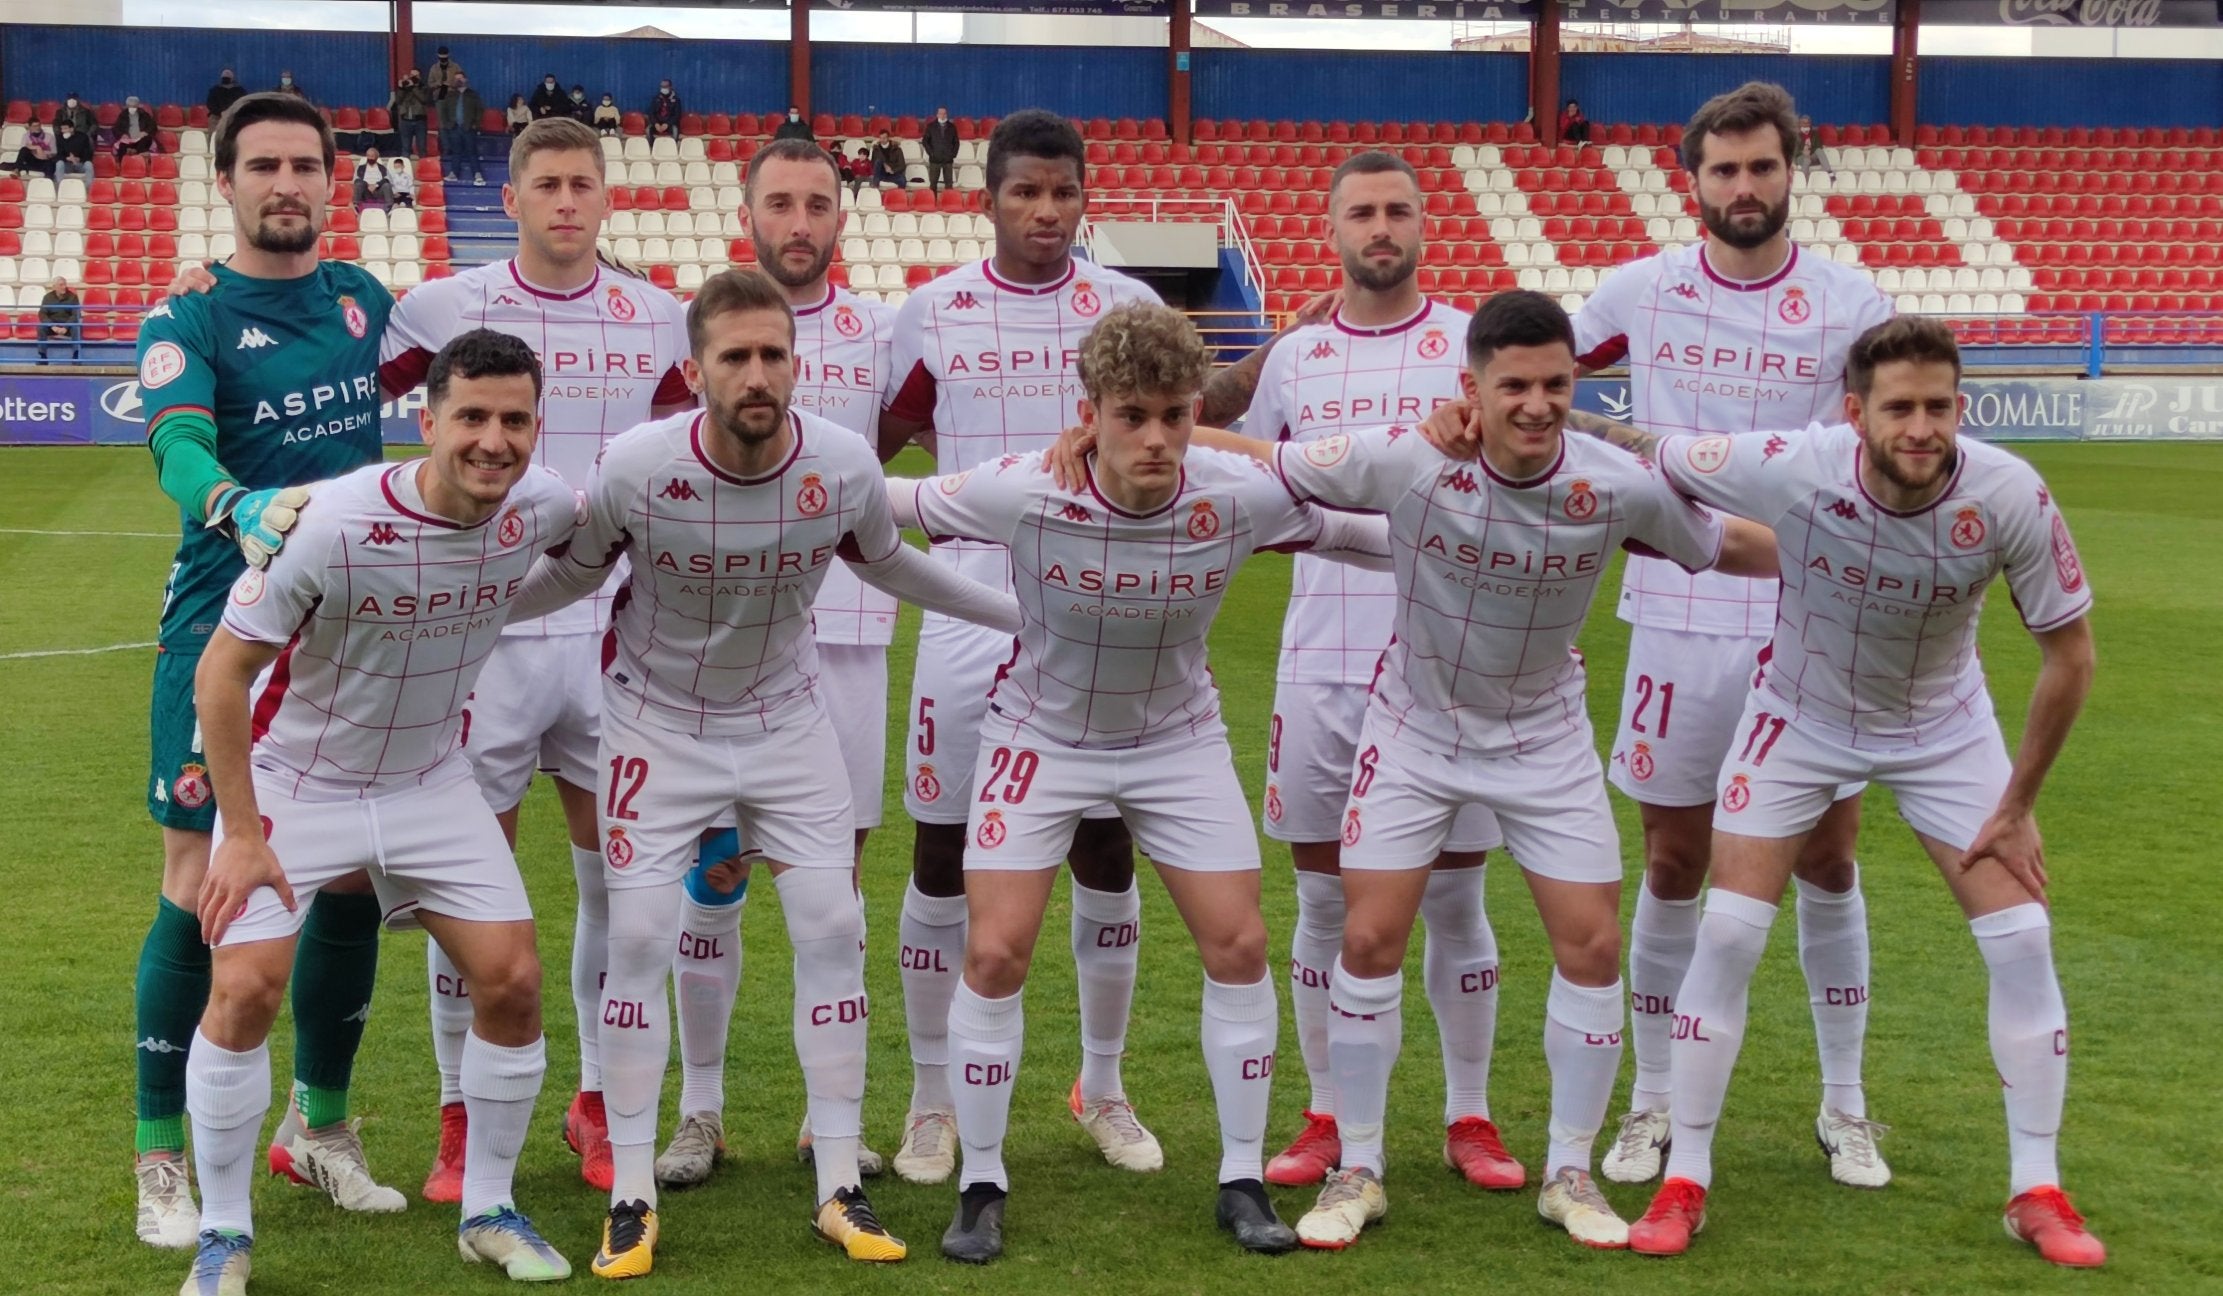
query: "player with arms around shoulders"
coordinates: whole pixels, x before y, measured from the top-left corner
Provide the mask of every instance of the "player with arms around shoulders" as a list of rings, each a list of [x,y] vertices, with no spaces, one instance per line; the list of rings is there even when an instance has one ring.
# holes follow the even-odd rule
[[[259,567],[279,550],[308,494],[299,487],[380,459],[381,449],[377,348],[393,299],[357,265],[319,260],[319,242],[336,150],[329,128],[308,102],[290,94],[244,96],[219,120],[214,132],[217,190],[232,204],[238,251],[212,273],[213,292],[156,305],[139,335],[139,383],[162,490],[179,505],[183,533],[165,590],[153,689],[149,810],[163,829],[164,863],[159,909],[140,952],[136,985],[138,1238],[152,1246],[194,1246],[195,1214],[184,1158],[187,1050],[209,994],[211,957],[195,915],[217,813],[193,697],[193,676],[245,559]],[[319,892],[301,928],[292,1000],[296,1023],[295,1092],[269,1152],[272,1170],[321,1187],[346,1210],[399,1211],[403,1196],[371,1179],[347,1106],[347,1091],[376,976],[378,905],[359,873]]]
[[[777,286],[795,314],[795,407],[875,442],[881,388],[888,372],[894,309],[831,283],[828,273],[845,221],[837,162],[809,140],[776,140],[761,149],[749,163],[743,217],[761,272]],[[733,829],[716,833],[687,877],[674,972],[683,1076],[678,1127],[655,1165],[659,1184],[673,1188],[705,1182],[724,1153],[724,1072],[727,1036],[742,972],[741,919],[750,866]],[[850,786],[858,868],[867,837],[882,819],[887,723],[887,645],[892,640],[898,604],[836,562],[828,567],[811,614],[819,662],[819,698],[835,728]],[[871,1148],[859,1146],[860,1169],[867,1178],[882,1173],[883,1161]],[[809,1157],[812,1137],[806,1122],[799,1137],[798,1154]]]
[[[1259,905],[1259,864],[1206,655],[1206,634],[1235,569],[1258,549],[1320,549],[1387,567],[1385,526],[1296,504],[1253,460],[1187,447],[1210,357],[1192,325],[1168,306],[1133,304],[1109,311],[1080,347],[1081,421],[1095,436],[1095,456],[1070,487],[1058,485],[1039,455],[1018,456],[949,476],[888,484],[898,519],[938,538],[969,537],[1008,548],[1025,624],[987,704],[973,784],[965,892],[970,914],[963,975],[950,1016],[951,1057],[963,1160],[959,1209],[941,1244],[947,1257],[980,1264],[1000,1255],[1008,1177],[1002,1154],[1023,1037],[1022,990],[1057,870],[1086,811],[1107,802],[1117,809],[1157,868],[1197,943],[1204,979],[1202,1045],[1222,1127],[1217,1220],[1248,1250],[1279,1253],[1297,1245],[1264,1193],[1262,1148],[1278,1022]]]
[[[1958,437],[1960,356],[1948,326],[1934,319],[1904,316],[1864,332],[1851,349],[1843,423],[1746,437],[1620,433],[1686,495],[1772,525],[1781,543],[1782,593],[1771,650],[1743,708],[1714,809],[1713,871],[1695,955],[1678,999],[1673,1058],[1673,1143],[1662,1188],[1629,1240],[1643,1254],[1680,1254],[1704,1222],[1714,1136],[1746,1026],[1747,991],[1788,878],[1840,785],[1874,781],[1886,786],[1964,912],[1990,975],[1990,1045],[2005,1097],[2011,1167],[2005,1229],[2060,1266],[2099,1266],[2106,1254],[2061,1190],[2056,1151],[2067,1073],[2067,1019],[2051,952],[2047,868],[2033,807],[2092,684],[2091,590],[2066,523],[2039,475],[2009,452]],[[1987,587],[2003,576],[2042,659],[2018,753],[2010,761],[1978,657],[1977,624]]]
[[[842,757],[821,701],[809,616],[827,565],[844,556],[866,580],[924,607],[1017,629],[1017,610],[1010,597],[949,572],[900,542],[875,453],[853,434],[794,409],[794,325],[785,297],[762,275],[728,270],[708,280],[690,307],[687,381],[706,398],[703,411],[644,424],[610,442],[588,485],[585,524],[567,554],[540,564],[520,599],[520,612],[539,615],[597,589],[622,557],[630,560],[605,653],[599,799],[611,912],[610,969],[601,1011],[601,1044],[615,1183],[593,1272],[611,1279],[650,1273],[659,1229],[653,1164],[659,1099],[670,1048],[668,993],[684,885],[704,833],[724,814],[736,814],[741,835],[766,855],[794,948],[794,1039],[805,1078],[816,1181],[813,1228],[856,1261],[900,1261],[907,1249],[880,1224],[859,1185],[858,1150],[867,1039],[862,910],[853,881],[853,820]]]
[[[1589,1176],[1590,1160],[1623,1049],[1618,916],[1621,870],[1617,838],[1585,709],[1585,676],[1574,642],[1613,550],[1659,553],[1689,567],[1767,576],[1775,570],[1772,537],[1752,523],[1720,520],[1681,501],[1647,464],[1562,432],[1576,381],[1572,331],[1563,309],[1538,292],[1508,292],[1487,300],[1468,329],[1465,403],[1446,407],[1436,418],[1476,426],[1480,455],[1449,459],[1421,435],[1399,427],[1257,449],[1272,458],[1296,498],[1389,514],[1398,586],[1392,633],[1363,723],[1341,833],[1347,923],[1331,986],[1329,1053],[1341,1109],[1343,1163],[1297,1228],[1308,1246],[1344,1247],[1385,1213],[1382,1136],[1389,1077],[1402,1037],[1402,961],[1431,867],[1462,807],[1477,802],[1491,809],[1534,897],[1554,956],[1543,1043],[1553,1082],[1548,1152],[1538,1212],[1587,1247],[1621,1248],[1628,1232]]]
[[[909,296],[896,315],[892,364],[878,429],[884,460],[916,439],[935,450],[939,472],[951,475],[1051,445],[1083,394],[1074,366],[1083,338],[1106,312],[1128,302],[1156,302],[1148,286],[1073,256],[1073,243],[1087,208],[1085,147],[1075,127],[1055,114],[1030,108],[1001,119],[988,142],[983,203],[996,231],[992,256],[937,278]],[[900,921],[901,969],[914,1091],[893,1168],[912,1182],[941,1183],[955,1169],[957,1148],[948,1065],[947,1021],[966,941],[965,836],[981,721],[997,670],[1010,657],[1009,637],[929,615],[923,620],[907,722],[905,803],[916,825],[912,875]],[[1103,806],[1076,831],[1069,861],[1075,880],[1071,942],[1078,975],[1083,1057],[1068,1108],[1112,1165],[1137,1172],[1159,1169],[1164,1153],[1125,1095],[1120,1066],[1139,961],[1140,901],[1130,834]],[[935,561],[1001,589],[1009,579],[1008,556],[1000,545],[954,540],[933,546]]]
[[[1793,243],[1787,233],[1798,117],[1790,96],[1777,86],[1755,81],[1705,102],[1686,126],[1680,156],[1700,205],[1704,239],[1613,270],[1575,316],[1578,355],[1587,370],[1626,361],[1635,422],[1662,432],[1747,434],[1837,417],[1843,396],[1845,359],[1856,337],[1891,315],[1891,304],[1865,272]],[[1678,991],[1697,939],[1699,893],[1709,862],[1713,789],[1757,658],[1773,626],[1776,586],[1713,572],[1690,573],[1662,560],[1632,556],[1624,572],[1618,611],[1634,625],[1609,780],[1640,805],[1647,868],[1630,930],[1629,975],[1636,1074],[1629,1111],[1601,1166],[1607,1179],[1638,1183],[1658,1176],[1669,1133],[1668,1050]],[[1861,789],[1851,784],[1808,841],[1797,868],[1800,960],[1809,991],[1824,1087],[1814,1129],[1836,1180],[1876,1188],[1890,1180],[1860,1081],[1871,965],[1866,914],[1854,857]]]
[[[188,1056],[188,1101],[204,1198],[198,1254],[179,1296],[242,1296],[255,1240],[248,1192],[254,1147],[272,1095],[267,1033],[277,1012],[307,899],[333,880],[368,868],[389,925],[422,925],[472,981],[475,1016],[462,1067],[472,1143],[457,1242],[466,1260],[498,1263],[516,1280],[561,1280],[571,1269],[515,1208],[511,1180],[546,1066],[533,924],[518,867],[462,756],[463,702],[538,554],[567,542],[578,520],[576,495],[557,475],[529,464],[542,380],[533,354],[518,340],[483,330],[464,334],[434,358],[422,428],[430,454],[402,464],[371,464],[318,487],[315,503],[269,568],[241,574],[197,672],[198,703],[220,812],[214,854],[199,897],[199,922],[215,950],[213,992]]]

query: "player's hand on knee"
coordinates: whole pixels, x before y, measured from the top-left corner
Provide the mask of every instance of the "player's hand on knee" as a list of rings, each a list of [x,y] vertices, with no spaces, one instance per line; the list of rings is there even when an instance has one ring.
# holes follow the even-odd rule
[[[168,297],[207,293],[215,287],[217,282],[211,270],[205,265],[194,263],[185,263],[179,270],[165,290]]]
[[[1465,401],[1453,401],[1437,407],[1421,424],[1420,433],[1430,444],[1449,458],[1470,460],[1479,454],[1481,447],[1481,417],[1475,407]]]
[[[237,544],[245,560],[253,567],[263,568],[282,547],[285,538],[298,522],[299,510],[309,501],[309,489],[299,486],[259,490],[234,486],[224,491],[211,511],[208,525],[221,531]]]
[[[2033,814],[2001,811],[1991,816],[1959,861],[1960,872],[1967,872],[1988,859],[2000,864],[2041,906],[2050,904],[2045,891],[2050,883],[2043,862],[2042,838]]]
[[[1045,463],[1051,470],[1055,484],[1061,489],[1078,489],[1086,479],[1085,459],[1095,449],[1096,435],[1086,427],[1074,426],[1066,429],[1045,453]]]
[[[274,852],[261,837],[227,837],[213,855],[199,892],[197,909],[205,942],[212,947],[219,943],[229,926],[244,912],[248,898],[260,887],[271,887],[289,912],[296,910],[295,898]]]

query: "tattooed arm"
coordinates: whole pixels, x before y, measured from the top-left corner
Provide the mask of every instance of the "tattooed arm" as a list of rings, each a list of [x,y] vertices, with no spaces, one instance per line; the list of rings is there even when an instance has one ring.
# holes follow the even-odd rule
[[[1248,411],[1260,380],[1265,360],[1276,344],[1291,331],[1324,318],[1340,305],[1343,296],[1339,290],[1318,295],[1305,303],[1295,314],[1288,325],[1234,364],[1215,373],[1206,384],[1197,421],[1207,426],[1226,427]]]

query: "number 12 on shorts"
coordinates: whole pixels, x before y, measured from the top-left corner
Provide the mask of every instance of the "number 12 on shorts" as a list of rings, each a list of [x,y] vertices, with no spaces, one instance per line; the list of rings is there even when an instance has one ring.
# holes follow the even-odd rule
[[[633,808],[633,800],[643,787],[649,768],[646,758],[618,755],[609,760],[609,778],[604,817],[611,820],[639,820],[639,812]]]

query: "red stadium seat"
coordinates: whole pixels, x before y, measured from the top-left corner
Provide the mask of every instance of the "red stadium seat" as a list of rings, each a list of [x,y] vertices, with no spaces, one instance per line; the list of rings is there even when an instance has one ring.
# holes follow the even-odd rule
[[[448,239],[443,234],[424,237],[421,247],[421,257],[428,262],[444,262],[451,259],[451,251]]]
[[[351,261],[360,260],[360,248],[358,239],[351,235],[328,235],[324,241],[324,256],[328,259]]]
[[[447,225],[445,213],[439,210],[420,210],[418,214],[419,229],[422,234],[441,234],[447,232]]]

